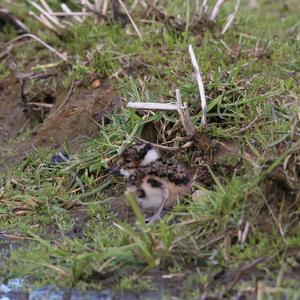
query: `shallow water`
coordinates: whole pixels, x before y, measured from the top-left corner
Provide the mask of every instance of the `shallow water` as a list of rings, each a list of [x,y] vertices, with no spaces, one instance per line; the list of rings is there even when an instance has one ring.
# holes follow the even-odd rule
[[[144,299],[153,300],[159,300],[164,298],[163,293],[161,292],[153,292],[147,291],[139,293],[135,293],[127,292],[115,294],[110,290],[98,291],[81,291],[74,289],[59,289],[54,286],[49,285],[41,288],[35,289],[27,293],[27,292],[22,291],[24,280],[16,278],[9,280],[7,284],[0,284],[0,300],[140,300]]]
[[[80,291],[76,289],[60,289],[52,285],[50,285],[36,289],[32,289],[28,288],[28,281],[23,278],[13,278],[4,283],[0,281],[0,300],[140,300],[144,299],[151,300],[159,300],[164,298],[164,291],[147,291],[136,293],[129,292],[115,293],[109,289],[101,291],[91,290],[93,291]],[[19,241],[15,241],[8,238],[0,232],[0,268],[1,266],[1,257],[4,258],[8,256],[10,252],[15,250],[20,247],[26,247],[26,242],[25,244]]]

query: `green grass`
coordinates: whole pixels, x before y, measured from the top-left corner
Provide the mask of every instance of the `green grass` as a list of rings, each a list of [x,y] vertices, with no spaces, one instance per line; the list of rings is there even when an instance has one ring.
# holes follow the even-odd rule
[[[66,50],[73,67],[63,71],[63,80],[56,85],[67,90],[73,79],[80,80],[96,73],[107,78],[124,68],[142,63],[140,68],[112,82],[127,101],[175,101],[175,88],[180,88],[183,100],[188,103],[197,131],[212,138],[226,140],[240,149],[251,152],[259,168],[255,170],[238,156],[222,158],[224,163],[238,169],[229,174],[220,172],[211,166],[209,173],[214,178],[210,193],[203,197],[188,197],[184,203],[180,203],[156,226],[146,226],[136,210],[139,225],[133,226],[118,220],[108,207],[112,191],[116,196],[125,184],[108,175],[99,183],[101,173],[125,146],[142,133],[144,125],[151,122],[171,128],[177,120],[177,115],[158,113],[153,116],[143,117],[126,108],[117,114],[110,116],[111,122],[107,125],[99,124],[99,136],[86,144],[86,150],[76,155],[67,163],[51,166],[49,161],[54,151],[50,149],[39,150],[0,177],[0,231],[28,238],[24,246],[1,258],[0,280],[18,277],[29,278],[28,285],[40,286],[51,283],[63,286],[83,289],[113,287],[117,290],[155,290],[155,284],[146,275],[154,271],[159,275],[167,273],[187,273],[181,292],[185,297],[199,299],[211,275],[222,270],[230,270],[264,256],[274,256],[271,260],[260,264],[258,268],[264,273],[263,284],[269,287],[262,291],[264,299],[275,297],[299,297],[299,285],[284,275],[300,264],[289,252],[299,247],[299,219],[294,225],[281,218],[283,211],[276,210],[271,202],[268,206],[261,181],[264,175],[280,167],[290,154],[294,155],[300,146],[291,145],[291,116],[299,114],[299,47],[299,2],[290,0],[288,12],[283,10],[284,1],[271,2],[259,1],[260,9],[252,12],[244,3],[240,9],[233,25],[225,36],[221,37],[218,31],[233,3],[225,6],[213,31],[207,30],[202,37],[185,29],[179,33],[162,22],[153,21],[150,25],[140,22],[138,12],[134,17],[143,35],[143,40],[127,34],[122,26],[117,24],[96,25],[92,19],[73,26],[60,38],[25,16],[26,5],[15,3],[12,8],[36,34],[62,52]],[[203,76],[208,102],[208,125],[205,130],[199,127],[201,114],[196,112],[200,105],[198,90],[188,52],[188,44],[193,45]],[[67,207],[71,202],[85,207],[88,219],[80,236],[71,236],[77,224]],[[178,15],[190,22],[187,1],[165,1],[162,5],[169,14]],[[27,67],[26,60],[37,50],[35,42],[13,50],[22,72]],[[57,62],[57,58],[45,50],[38,52],[35,58],[38,64]],[[244,230],[246,220],[252,224],[246,240],[243,244],[237,240],[238,232]],[[234,289],[255,288],[254,277],[238,283]],[[178,158],[194,163],[195,153],[190,150]],[[9,67],[3,63],[0,67],[0,78],[10,77]],[[70,180],[78,170],[85,170],[70,187]],[[15,33],[8,29],[4,33],[6,40],[12,39]],[[265,55],[255,57],[255,49],[264,49]],[[85,185],[85,193],[73,191],[81,185]],[[213,286],[209,292],[218,296],[218,286]],[[225,244],[226,236],[231,240],[228,251]],[[294,207],[293,216],[299,215],[299,208]],[[281,145],[285,146],[280,156],[277,151]],[[184,136],[184,132],[177,130],[176,136]],[[285,203],[280,197],[278,204],[284,207]],[[281,226],[288,228],[283,236]],[[203,189],[201,182],[194,189]],[[282,272],[282,279],[273,275]],[[51,1],[54,8],[59,1]],[[194,4],[190,3],[190,13]]]

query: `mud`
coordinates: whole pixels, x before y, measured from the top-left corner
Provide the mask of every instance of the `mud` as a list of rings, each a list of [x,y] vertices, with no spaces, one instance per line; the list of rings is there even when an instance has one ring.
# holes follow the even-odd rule
[[[22,110],[20,101],[19,92],[18,86],[16,80],[8,80],[0,83],[0,158],[7,155],[6,151],[8,151],[7,144],[11,139],[16,137],[21,131],[22,127],[26,124],[27,120]]]
[[[41,123],[32,120],[32,115],[26,111],[24,112],[20,88],[17,80],[11,79],[1,83],[0,88],[0,170],[3,170],[12,164],[25,158],[32,149],[42,147],[58,149],[65,143],[75,151],[79,148],[83,140],[97,136],[99,132],[99,127],[96,122],[101,123],[102,119],[120,109],[122,105],[121,99],[108,81],[98,81],[97,86],[91,83],[73,82],[72,90],[66,91],[58,91],[54,97],[55,101],[51,106],[51,110]],[[16,141],[26,128],[31,130],[30,136],[19,142]]]

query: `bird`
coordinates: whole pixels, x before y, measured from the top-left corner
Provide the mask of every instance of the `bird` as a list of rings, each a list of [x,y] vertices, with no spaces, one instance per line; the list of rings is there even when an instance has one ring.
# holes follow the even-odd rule
[[[155,148],[152,144],[139,142],[131,147],[124,150],[121,154],[116,164],[112,169],[112,173],[116,175],[122,175],[127,179],[137,171],[141,167],[145,167],[149,165],[153,162],[161,158],[161,156],[157,148]]]
[[[148,223],[155,223],[161,219],[161,213],[164,208],[169,208],[173,207],[179,197],[189,193],[192,186],[192,172],[188,168],[177,162],[164,159],[165,158],[159,158],[146,166],[138,168],[135,172],[130,175],[127,180],[127,191],[132,192],[135,196],[139,205],[144,209],[152,208],[157,209],[156,213],[148,219]]]
[[[161,213],[164,208],[169,208],[173,207],[178,197],[182,196],[190,191],[192,184],[192,173],[190,169],[174,160],[163,158],[156,147],[149,143],[139,142],[123,151],[115,165],[112,169],[114,174],[121,175],[126,178],[127,191],[134,194],[139,205],[143,210],[152,209],[156,209],[155,214],[147,220],[150,224],[160,220]]]

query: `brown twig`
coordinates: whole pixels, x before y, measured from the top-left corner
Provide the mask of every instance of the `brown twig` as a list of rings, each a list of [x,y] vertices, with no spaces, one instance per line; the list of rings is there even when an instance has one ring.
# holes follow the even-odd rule
[[[63,107],[64,107],[67,102],[72,94],[74,87],[75,81],[74,78],[71,84],[71,86],[68,93],[66,97],[60,106],[59,105],[58,111],[60,111],[61,112]]]
[[[133,27],[141,40],[143,39],[142,35],[139,30],[133,19],[131,15],[127,9],[127,8],[123,2],[122,0],[118,0],[120,4],[124,10],[130,21]]]
[[[183,106],[182,103],[181,99],[180,90],[178,89],[176,89],[176,95],[178,110],[178,112],[180,116],[182,124],[188,136],[192,136],[195,134],[196,130],[196,129],[190,116],[186,103]]]
[[[257,265],[266,261],[274,258],[274,255],[270,257],[263,256],[265,257],[261,257],[247,264],[246,264],[237,270],[235,276],[233,280],[226,288],[224,293],[226,294],[231,291],[234,287],[240,280],[245,273],[249,271],[253,268],[257,266]]]

